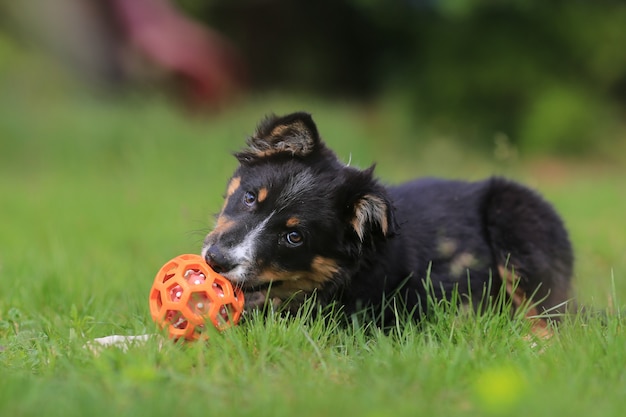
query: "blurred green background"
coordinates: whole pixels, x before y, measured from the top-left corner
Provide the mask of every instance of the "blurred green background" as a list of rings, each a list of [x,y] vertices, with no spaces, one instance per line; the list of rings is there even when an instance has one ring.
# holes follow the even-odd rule
[[[505,140],[526,154],[580,155],[599,154],[610,159],[624,149],[626,100],[626,3],[615,0],[584,1],[498,0],[323,0],[175,0],[176,11],[219,34],[242,59],[238,70],[245,74],[245,94],[273,91],[369,103],[392,102],[394,114],[423,136],[455,138],[460,144],[490,151],[496,140]],[[0,6],[0,75],[3,79],[2,94],[15,87],[7,78],[16,58],[15,46],[48,51],[83,81],[109,92],[148,91],[164,93],[164,85],[151,83],[162,66],[136,77],[137,68],[145,65],[145,57],[128,59],[128,45],[119,46],[154,12],[163,1],[136,0],[137,10],[124,10],[122,0],[55,0],[41,3],[7,2]],[[165,20],[155,19],[153,32],[167,33],[170,27]],[[171,46],[184,51],[191,42]],[[33,72],[27,63],[17,71]],[[38,88],[52,88],[39,83]]]
[[[362,97],[392,96],[405,104],[415,125],[430,132],[451,134],[474,146],[490,147],[496,134],[503,134],[526,152],[582,154],[609,145],[614,137],[624,137],[624,118],[626,104],[626,4],[620,1],[464,0],[325,0],[313,2],[301,1],[219,1],[181,0],[182,5],[191,13],[223,30],[241,47],[249,61],[254,85],[334,95],[338,93]]]
[[[495,415],[473,398],[477,378],[497,393],[510,388],[518,373],[530,382],[509,415],[623,415],[624,349],[623,317],[626,283],[626,3],[621,1],[463,0],[177,0],[0,0],[0,370],[0,415],[203,415],[212,414],[257,415],[336,415],[362,410],[364,415]],[[494,174],[513,178],[539,190],[560,212],[569,230],[576,255],[574,288],[581,305],[610,312],[606,324],[573,321],[552,340],[532,343],[513,326],[480,320],[467,327],[453,318],[423,334],[410,326],[389,338],[372,328],[345,329],[278,320],[251,322],[205,348],[154,343],[95,356],[82,346],[95,337],[155,332],[146,301],[155,272],[166,261],[179,253],[197,253],[222,204],[221,197],[237,161],[229,154],[241,148],[264,114],[311,111],[325,140],[343,161],[365,168],[377,161],[376,173],[389,184],[423,175],[473,180]]]
[[[606,306],[613,272],[622,277],[626,266],[626,240],[623,215],[626,209],[626,107],[626,3],[615,1],[571,1],[421,0],[387,1],[181,0],[169,5],[163,0],[110,1],[58,0],[38,3],[0,2],[0,275],[22,274],[29,259],[42,259],[59,269],[40,289],[42,298],[48,295],[60,270],[75,257],[89,260],[81,268],[90,269],[97,301],[110,302],[121,293],[130,300],[147,291],[149,279],[138,281],[129,293],[127,279],[96,280],[113,274],[102,265],[123,264],[144,278],[173,253],[198,251],[203,236],[211,227],[227,180],[236,163],[229,153],[240,148],[263,114],[306,110],[312,112],[323,136],[342,160],[364,168],[377,161],[379,176],[392,183],[423,175],[476,179],[493,174],[511,176],[541,190],[558,208],[570,229],[577,253],[576,285],[583,300]],[[166,18],[148,32],[162,36],[172,34],[167,22],[193,22],[195,30],[209,30],[237,54],[238,89],[199,104],[179,83],[182,70],[165,61],[151,61],[110,16],[112,4],[136,4],[144,23],[151,20],[141,7],[164,5]],[[193,50],[193,43],[171,43],[176,51]],[[626,291],[624,280],[617,280],[617,291]],[[142,312],[141,299],[132,303]]]

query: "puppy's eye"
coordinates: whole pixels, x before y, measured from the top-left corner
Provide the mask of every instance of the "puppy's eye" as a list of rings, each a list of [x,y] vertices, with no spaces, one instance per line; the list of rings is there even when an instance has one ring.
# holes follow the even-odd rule
[[[289,231],[285,236],[285,238],[288,244],[295,247],[299,246],[303,243],[304,239],[303,234],[298,231]]]
[[[249,191],[244,194],[243,199],[244,204],[249,207],[253,206],[256,202],[256,197],[255,193]]]

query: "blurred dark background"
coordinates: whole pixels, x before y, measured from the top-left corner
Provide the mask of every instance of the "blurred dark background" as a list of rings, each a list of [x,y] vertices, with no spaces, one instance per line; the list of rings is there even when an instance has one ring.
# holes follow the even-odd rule
[[[41,46],[59,56],[85,81],[112,91],[158,87],[176,91],[190,108],[209,103],[209,108],[227,106],[230,96],[277,91],[364,102],[393,101],[419,127],[435,134],[450,135],[473,147],[491,148],[497,136],[528,152],[582,155],[624,140],[626,108],[626,1],[540,0],[198,0],[57,0],[28,5],[6,4],[0,6],[0,32],[26,46]],[[8,57],[0,51],[0,64]]]
[[[225,33],[238,45],[249,65],[252,85],[258,88],[284,88],[324,94],[372,97],[384,93],[398,94],[414,111],[416,121],[480,144],[490,145],[494,132],[502,132],[515,141],[525,141],[528,147],[549,151],[582,152],[612,132],[624,118],[626,105],[626,3],[617,1],[469,0],[273,0],[251,0],[217,1],[185,0],[180,3],[187,11]]]

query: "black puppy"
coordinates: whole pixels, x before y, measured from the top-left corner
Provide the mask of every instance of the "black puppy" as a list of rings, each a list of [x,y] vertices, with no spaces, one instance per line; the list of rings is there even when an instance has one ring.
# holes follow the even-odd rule
[[[244,289],[252,307],[267,302],[266,297],[295,309],[311,294],[322,304],[339,303],[348,314],[366,307],[382,314],[384,298],[397,297],[418,318],[427,313],[427,296],[444,297],[456,289],[474,306],[504,290],[515,308],[525,305],[529,318],[545,311],[564,312],[569,298],[573,256],[566,230],[553,208],[536,193],[516,183],[500,178],[493,178],[474,183],[433,179],[422,179],[391,187],[384,186],[373,177],[373,168],[361,170],[343,164],[320,139],[317,128],[309,114],[295,113],[282,117],[271,116],[262,121],[254,135],[248,139],[247,148],[235,155],[240,163],[228,186],[225,201],[215,228],[205,239],[202,253],[211,267]],[[535,330],[545,329],[545,320],[535,320]]]

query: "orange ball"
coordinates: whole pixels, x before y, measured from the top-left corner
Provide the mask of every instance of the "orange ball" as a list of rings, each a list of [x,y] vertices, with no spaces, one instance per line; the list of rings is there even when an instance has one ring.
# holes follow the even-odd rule
[[[244,296],[240,288],[234,288],[226,278],[218,274],[209,267],[201,256],[193,254],[186,254],[175,257],[164,265],[157,274],[150,292],[149,302],[151,314],[154,321],[163,329],[167,327],[170,338],[176,339],[183,338],[189,340],[195,340],[201,338],[205,323],[210,322],[220,331],[237,324],[243,311],[244,303]]]

